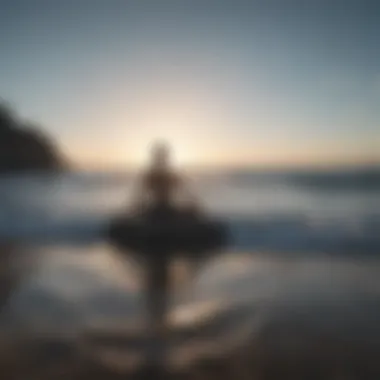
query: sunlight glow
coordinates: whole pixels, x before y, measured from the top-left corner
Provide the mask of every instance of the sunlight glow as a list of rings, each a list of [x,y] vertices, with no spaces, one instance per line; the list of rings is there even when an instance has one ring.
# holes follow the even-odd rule
[[[149,163],[149,156],[151,147],[154,143],[158,141],[162,141],[166,143],[171,147],[172,151],[172,158],[174,166],[181,166],[185,165],[190,164],[196,159],[196,152],[194,148],[191,143],[185,141],[185,139],[182,140],[171,137],[161,136],[147,138],[145,141],[140,144],[136,144],[136,148],[131,151],[133,160],[132,164],[140,166]]]
[[[129,159],[134,164],[140,165],[146,162],[149,157],[149,153],[151,145],[158,141],[162,141],[168,144],[172,149],[174,165],[185,165],[193,163],[203,156],[209,144],[205,135],[204,131],[210,125],[208,115],[206,111],[196,104],[192,104],[188,99],[180,99],[181,93],[179,92],[176,100],[175,94],[161,99],[154,99],[150,101],[143,101],[135,110],[136,115],[131,122],[136,127],[134,133],[131,137],[133,144],[128,153]]]

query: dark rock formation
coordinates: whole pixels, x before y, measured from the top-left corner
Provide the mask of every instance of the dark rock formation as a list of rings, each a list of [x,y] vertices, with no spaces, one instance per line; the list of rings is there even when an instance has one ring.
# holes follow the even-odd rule
[[[22,120],[7,106],[0,104],[0,174],[5,174],[24,171],[31,171],[40,170],[55,171],[63,168],[63,160],[53,142],[35,127]]]

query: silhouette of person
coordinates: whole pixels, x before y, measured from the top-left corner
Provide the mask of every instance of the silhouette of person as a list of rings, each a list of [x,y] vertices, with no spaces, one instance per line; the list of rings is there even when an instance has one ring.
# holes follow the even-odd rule
[[[191,193],[183,177],[173,169],[170,149],[168,145],[163,142],[157,142],[152,146],[151,153],[150,163],[138,184],[135,195],[136,201],[134,203],[139,208],[144,210],[148,209],[151,216],[169,216],[176,207],[176,198],[179,194],[185,197],[187,205],[187,211],[196,210],[196,204],[195,197]]]
[[[149,222],[153,221],[159,223],[172,222],[176,223],[178,217],[185,215],[194,215],[189,211],[197,211],[194,198],[190,192],[184,178],[177,173],[172,166],[171,153],[169,146],[162,142],[156,142],[152,147],[150,154],[150,159],[148,167],[142,174],[137,184],[134,205],[137,209],[137,213],[147,218]],[[166,320],[168,308],[169,286],[169,265],[171,252],[166,251],[166,248],[154,246],[148,256],[146,271],[146,291],[145,295],[147,303],[148,323],[151,338],[149,360],[159,364],[165,355],[164,343],[167,331]],[[187,207],[179,207],[175,199],[180,192],[188,198]]]

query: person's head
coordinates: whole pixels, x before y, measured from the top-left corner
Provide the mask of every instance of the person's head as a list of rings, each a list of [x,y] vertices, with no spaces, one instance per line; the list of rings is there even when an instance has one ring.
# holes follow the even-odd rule
[[[171,154],[169,146],[166,143],[162,142],[157,142],[153,144],[151,151],[151,164],[152,166],[161,168],[170,166],[171,160]]]

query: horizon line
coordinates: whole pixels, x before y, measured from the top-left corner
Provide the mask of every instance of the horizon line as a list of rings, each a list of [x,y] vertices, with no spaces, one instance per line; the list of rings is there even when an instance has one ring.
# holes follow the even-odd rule
[[[187,164],[175,165],[185,171],[190,170],[214,171],[223,170],[304,170],[319,170],[350,169],[359,168],[357,169],[375,168],[380,167],[380,159],[378,160],[363,160],[327,162],[280,163],[241,163],[221,164],[207,163]],[[106,163],[106,164],[90,162],[85,163],[69,162],[69,171],[91,171],[128,172],[139,170],[146,166],[133,163]]]

